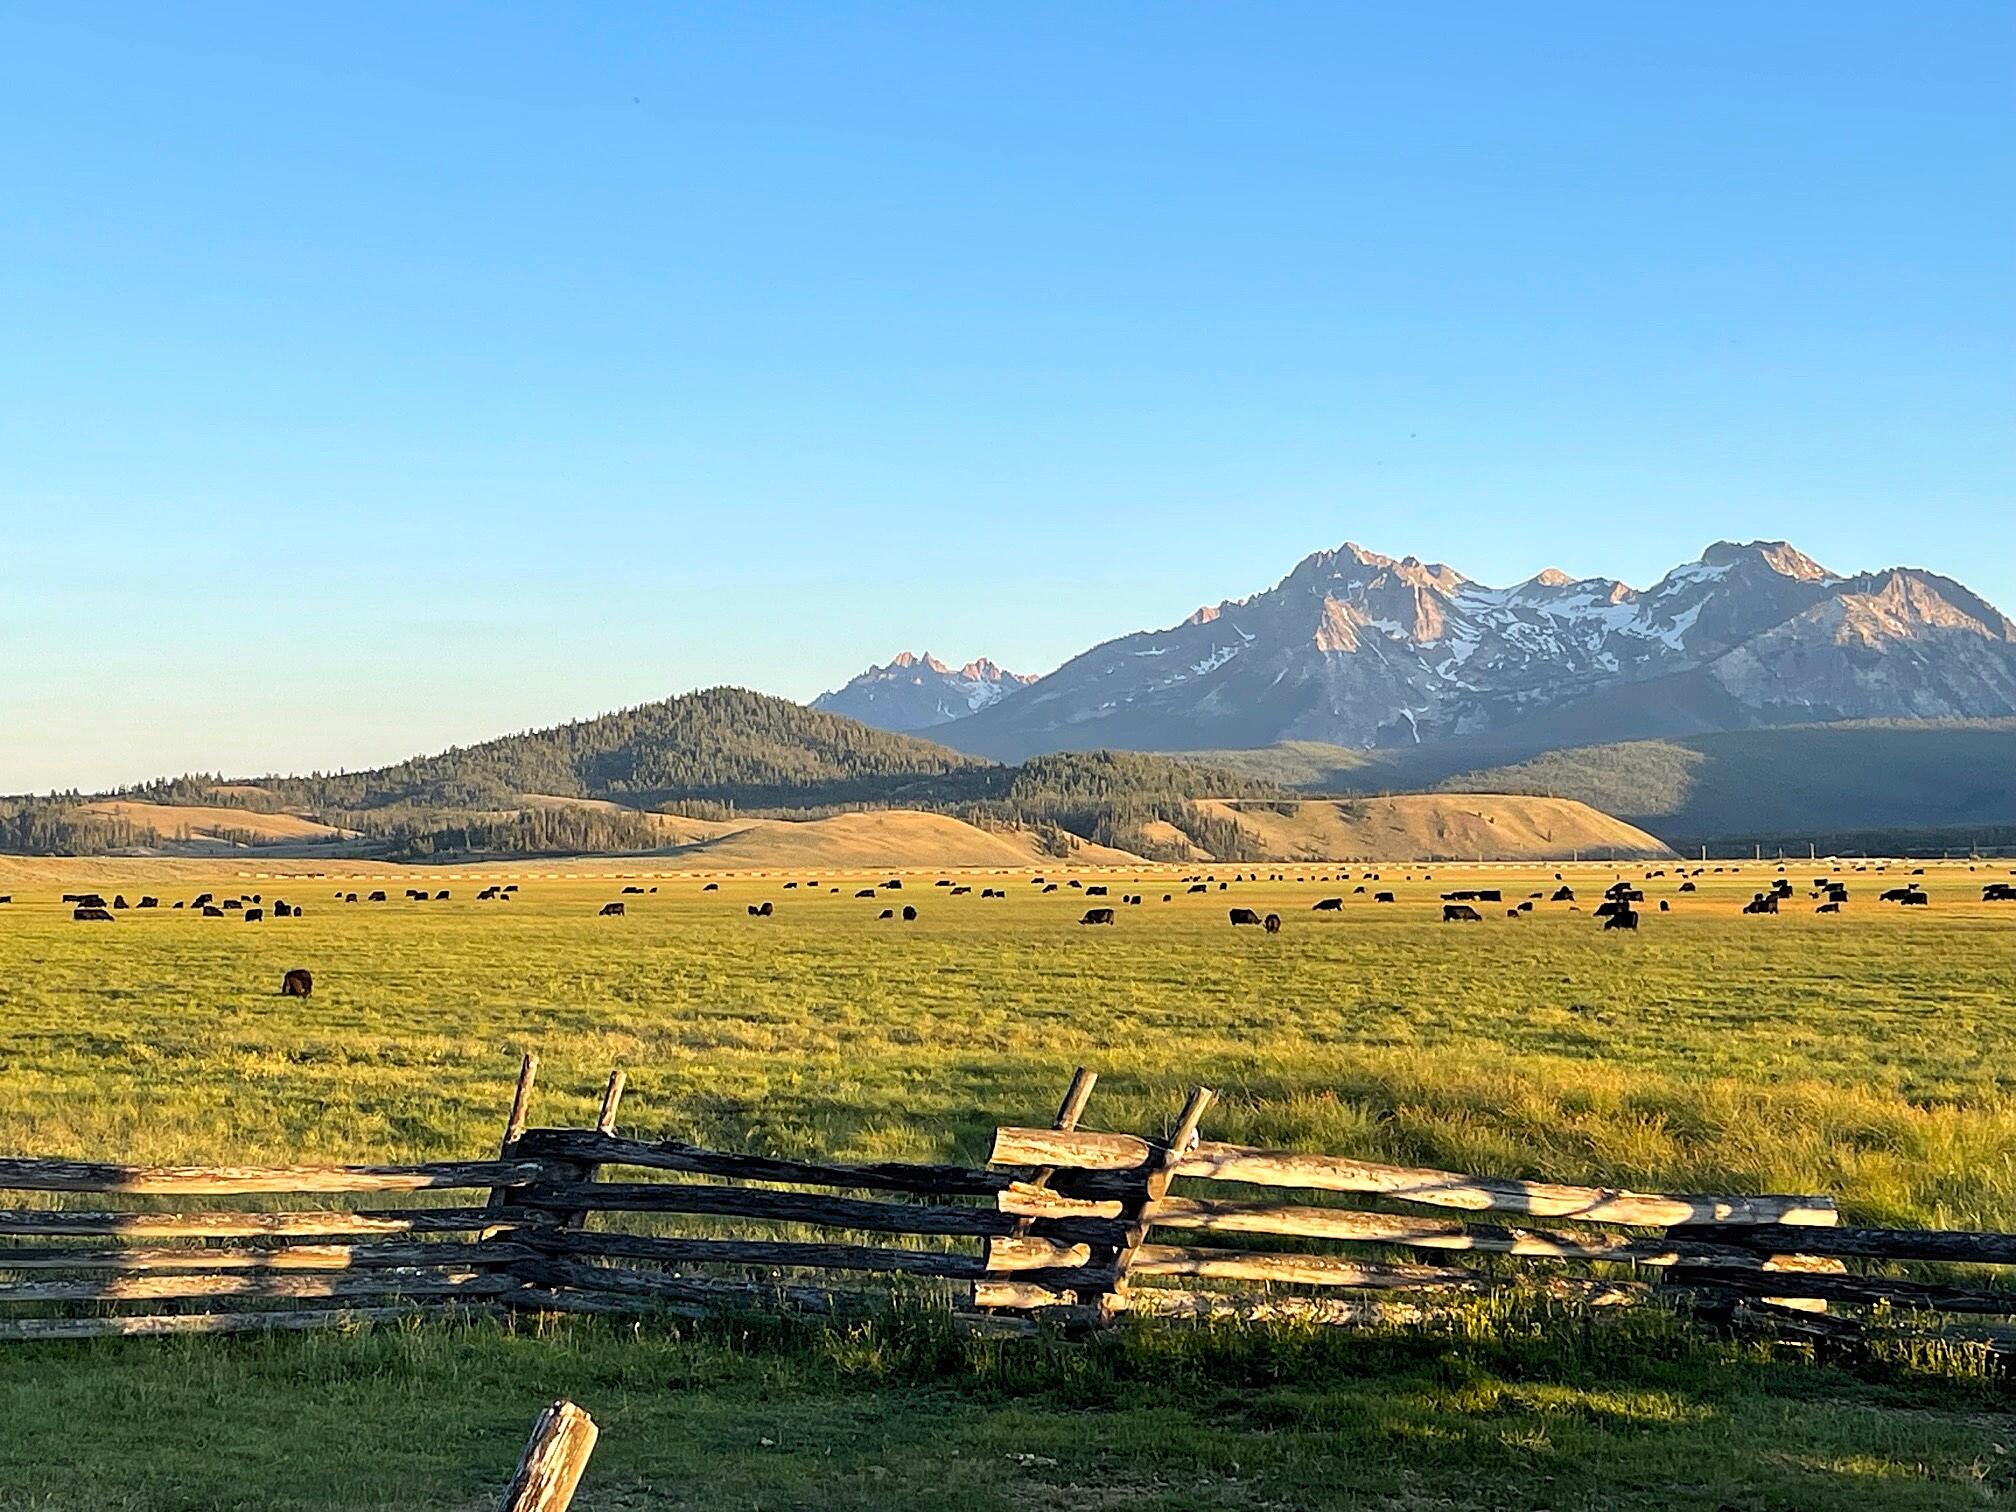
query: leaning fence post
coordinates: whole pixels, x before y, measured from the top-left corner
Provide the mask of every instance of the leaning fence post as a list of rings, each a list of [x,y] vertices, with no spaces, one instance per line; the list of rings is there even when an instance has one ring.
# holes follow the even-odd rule
[[[1141,1168],[1142,1184],[1123,1209],[1123,1216],[1129,1219],[1129,1226],[1112,1263],[1113,1277],[1110,1290],[1099,1299],[1101,1313],[1109,1317],[1120,1309],[1118,1305],[1129,1289],[1128,1272],[1135,1255],[1152,1228],[1152,1206],[1166,1196],[1176,1168],[1197,1140],[1200,1121],[1215,1096],[1211,1088],[1193,1087],[1169,1139],[1159,1144]]]
[[[518,1142],[524,1133],[529,1115],[529,1105],[538,1069],[538,1055],[528,1050],[523,1054],[511,1104],[500,1143],[499,1161],[509,1161],[516,1153]],[[504,1207],[508,1199],[508,1189],[496,1186],[491,1191],[486,1207],[494,1210]],[[485,1240],[494,1236],[496,1229],[487,1227],[478,1237]]]
[[[598,1114],[596,1126],[598,1132],[604,1135],[613,1135],[618,1108],[626,1086],[626,1073],[619,1068],[611,1071]]]
[[[1097,1072],[1081,1066],[1075,1069],[1052,1126],[1058,1132],[1070,1132],[1076,1129],[1098,1079]],[[1055,1166],[1045,1166],[1033,1172],[1028,1184],[1036,1188],[1047,1187],[1057,1174]],[[1018,1222],[1015,1228],[1016,1235],[1026,1235],[1036,1220],[1026,1216]]]
[[[498,1506],[498,1512],[566,1512],[600,1433],[588,1413],[570,1401],[558,1400],[542,1411]]]

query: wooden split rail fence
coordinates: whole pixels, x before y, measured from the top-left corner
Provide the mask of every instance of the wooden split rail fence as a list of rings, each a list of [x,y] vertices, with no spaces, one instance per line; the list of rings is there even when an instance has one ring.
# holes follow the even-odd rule
[[[0,1194],[27,1192],[44,1205],[0,1206],[0,1340],[310,1328],[455,1312],[713,1313],[730,1309],[871,1310],[889,1305],[892,1277],[930,1288],[974,1326],[1014,1327],[1019,1317],[1091,1326],[1120,1315],[1289,1317],[1335,1322],[1426,1317],[1465,1298],[1517,1288],[1596,1308],[1665,1298],[1718,1317],[1804,1334],[1855,1334],[1871,1308],[1964,1320],[2016,1314],[2016,1291],[1970,1268],[2016,1266],[2016,1234],[1841,1227],[1828,1196],[1678,1196],[1466,1175],[1201,1140],[1212,1094],[1195,1090],[1163,1139],[1081,1129],[1095,1077],[1078,1072],[1051,1126],[998,1128],[986,1166],[801,1161],[617,1136],[622,1075],[612,1076],[595,1129],[527,1127],[535,1063],[527,1056],[497,1159],[408,1165],[166,1168],[0,1158]]]

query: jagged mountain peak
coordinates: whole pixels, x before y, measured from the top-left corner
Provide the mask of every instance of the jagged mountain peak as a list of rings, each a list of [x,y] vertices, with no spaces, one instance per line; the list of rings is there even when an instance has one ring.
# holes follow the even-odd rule
[[[929,653],[917,654],[906,650],[896,654],[886,665],[873,665],[841,687],[815,698],[812,707],[898,733],[921,730],[967,717],[1036,680],[1034,676],[1010,672],[984,656],[955,669]]]
[[[1742,542],[1717,541],[1703,552],[1700,562],[1706,566],[1727,568],[1759,565],[1779,575],[1804,582],[1838,581],[1837,576],[1784,540]]]

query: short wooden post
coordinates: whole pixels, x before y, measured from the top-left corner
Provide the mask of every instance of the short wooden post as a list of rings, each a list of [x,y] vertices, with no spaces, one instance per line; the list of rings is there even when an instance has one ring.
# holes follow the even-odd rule
[[[540,1413],[513,1475],[498,1504],[499,1512],[566,1512],[600,1433],[588,1413],[568,1400],[558,1400]]]
[[[610,1135],[614,1133],[618,1108],[625,1089],[626,1075],[622,1069],[613,1069],[610,1074],[598,1115],[596,1127],[599,1134]]]
[[[1169,1139],[1159,1144],[1142,1168],[1143,1182],[1136,1197],[1130,1200],[1123,1211],[1131,1222],[1113,1262],[1113,1288],[1100,1299],[1101,1312],[1111,1317],[1128,1288],[1128,1270],[1152,1227],[1148,1210],[1166,1196],[1176,1168],[1196,1140],[1201,1120],[1214,1098],[1213,1090],[1203,1087],[1193,1087]]]

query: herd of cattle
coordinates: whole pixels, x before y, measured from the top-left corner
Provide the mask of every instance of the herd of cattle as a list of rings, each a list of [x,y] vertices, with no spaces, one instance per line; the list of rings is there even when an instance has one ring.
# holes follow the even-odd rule
[[[1439,893],[1443,923],[1481,923],[1486,916],[1478,905],[1500,906],[1509,920],[1532,914],[1541,902],[1566,905],[1568,911],[1580,911],[1575,890],[1556,871],[1554,890],[1539,890],[1507,907],[1502,888],[1476,887]],[[306,917],[306,909],[276,898],[269,905],[258,892],[225,897],[206,892],[165,906],[213,919],[236,915],[246,922]],[[1646,894],[1643,887],[1620,879],[1606,888],[1592,914],[1605,930],[1636,931]],[[1266,882],[1353,882],[1350,871],[1315,876],[1241,871],[1222,881],[1216,873],[1184,876],[1178,884],[1186,896],[1227,891],[1235,884]],[[110,922],[119,911],[163,909],[160,898],[145,894],[130,904],[124,894],[64,893],[77,922]],[[1755,892],[1739,909],[1745,915],[1774,915],[1795,898],[1795,886],[1781,868],[1767,890]],[[1850,883],[1832,875],[1813,876],[1808,896],[1818,914],[1838,914],[1851,899]],[[1039,874],[1028,880],[1042,895],[1073,889],[1087,899],[1110,897],[1109,885],[1071,878],[1059,883]],[[1877,902],[1907,907],[1927,906],[1931,900],[1920,882],[1913,880],[1877,891]],[[1271,934],[1282,930],[1281,915],[1233,906],[1228,915],[1232,926],[1255,926]],[[1395,905],[1398,893],[1376,888],[1382,873],[1367,869],[1351,892],[1378,905]],[[339,891],[332,895],[341,905],[384,904],[390,900],[385,890]],[[1077,922],[1085,926],[1114,926],[1119,909],[1104,903],[1086,908]],[[1696,880],[1711,871],[1706,865],[1672,871],[1680,896],[1698,893]],[[1981,901],[2016,903],[2016,881],[1984,883]],[[854,891],[856,900],[881,900],[905,887],[901,877]],[[517,883],[491,885],[474,894],[478,902],[510,902],[519,890]],[[403,896],[414,903],[451,901],[451,890],[408,887]],[[920,914],[914,904],[881,908],[878,919],[915,922]],[[1345,895],[1322,897],[1310,906],[1317,914],[1342,912]],[[952,897],[971,895],[974,887],[942,877],[934,884]],[[813,879],[784,881],[784,891],[818,892],[822,884]],[[745,907],[751,918],[773,918],[774,904],[768,900]],[[600,916],[625,917],[625,900],[602,903]],[[656,886],[624,885],[624,898],[659,893]],[[1006,899],[1004,887],[983,886],[979,899]],[[1121,906],[1143,906],[1145,894],[1122,893]],[[1664,868],[1644,872],[1646,882],[1669,877]],[[1713,873],[1740,873],[1740,867],[1715,866]],[[1670,912],[1672,900],[1661,898],[1657,911]],[[709,880],[700,890],[717,893],[720,884]],[[1160,902],[1172,904],[1177,894],[1163,891]],[[843,888],[829,885],[824,891],[837,896]],[[12,895],[0,895],[0,904],[12,903]],[[1924,876],[1924,868],[1915,868],[1911,878]]]

